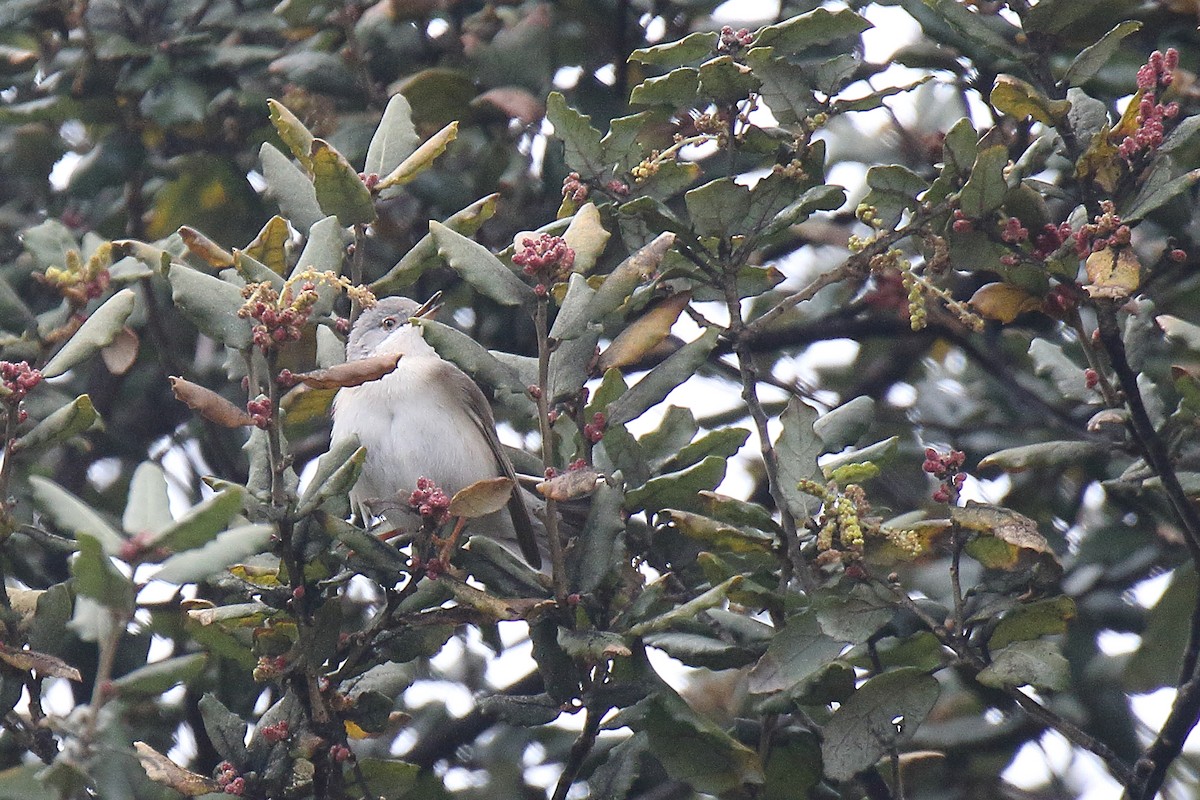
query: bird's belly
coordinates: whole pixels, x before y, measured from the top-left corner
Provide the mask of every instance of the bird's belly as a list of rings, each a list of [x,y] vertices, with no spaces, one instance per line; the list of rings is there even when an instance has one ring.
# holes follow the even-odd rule
[[[350,494],[355,504],[374,499],[389,500],[398,499],[404,503],[420,477],[429,478],[449,495],[470,484],[499,474],[495,458],[478,427],[463,408],[439,386],[423,382],[421,391],[415,390],[413,376],[400,369],[380,380],[340,391],[335,406],[334,441],[353,433],[368,450],[360,479]]]

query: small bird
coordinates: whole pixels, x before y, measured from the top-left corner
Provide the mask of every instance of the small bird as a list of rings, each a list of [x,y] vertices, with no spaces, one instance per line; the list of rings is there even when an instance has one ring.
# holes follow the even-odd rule
[[[504,540],[515,539],[524,558],[535,568],[542,566],[535,527],[512,464],[500,443],[490,405],[476,383],[457,367],[439,356],[409,319],[430,314],[437,297],[423,306],[408,298],[391,297],[382,299],[361,314],[350,331],[346,351],[348,361],[398,352],[401,356],[395,370],[379,380],[339,390],[333,406],[333,441],[355,433],[368,453],[361,473],[349,496],[353,507],[360,510],[378,505],[407,508],[407,499],[421,477],[429,478],[449,496],[478,481],[503,476],[514,481],[514,490],[505,510],[473,521],[480,532]]]

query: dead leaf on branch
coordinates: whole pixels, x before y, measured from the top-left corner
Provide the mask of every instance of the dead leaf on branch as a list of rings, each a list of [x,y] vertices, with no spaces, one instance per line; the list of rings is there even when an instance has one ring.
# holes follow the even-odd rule
[[[589,468],[582,468],[568,471],[536,484],[536,489],[542,496],[555,501],[564,502],[591,494],[603,479],[599,473]]]
[[[247,412],[216,392],[177,376],[171,376],[169,379],[174,397],[205,418],[221,426],[231,428],[246,427],[254,424],[254,420]]]
[[[140,763],[149,778],[156,783],[166,786],[188,797],[195,797],[220,791],[216,781],[182,767],[144,742],[138,741],[134,745]]]
[[[292,375],[293,379],[315,389],[349,388],[377,380],[394,371],[401,355],[397,353],[374,356],[347,362],[331,367]]]
[[[456,517],[477,518],[499,511],[507,504],[514,488],[514,482],[505,476],[475,482],[455,493],[448,508],[450,515]]]

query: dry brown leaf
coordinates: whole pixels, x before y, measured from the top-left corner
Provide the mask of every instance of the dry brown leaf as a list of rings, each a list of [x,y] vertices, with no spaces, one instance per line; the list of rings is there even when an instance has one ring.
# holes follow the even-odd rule
[[[587,467],[580,469],[573,469],[549,479],[536,484],[536,488],[543,497],[560,502],[566,501],[592,494],[603,479],[601,475],[593,469]]]
[[[969,304],[983,317],[1011,324],[1021,313],[1044,310],[1042,299],[1019,287],[1010,284],[995,282],[980,287],[969,300]]]
[[[244,410],[222,396],[211,390],[177,376],[171,376],[169,379],[174,396],[202,416],[219,425],[231,428],[246,427],[254,424],[254,419]]]
[[[234,266],[234,256],[198,230],[187,226],[182,226],[178,232],[180,237],[190,252],[214,268],[221,269]]]
[[[514,489],[515,482],[505,476],[478,481],[456,492],[449,503],[448,511],[454,517],[478,518],[495,512],[505,507]]]
[[[600,355],[597,366],[600,372],[638,362],[670,335],[672,326],[691,300],[691,292],[686,291],[671,296],[656,305],[624,329]]]
[[[60,677],[75,681],[82,681],[81,674],[77,669],[61,659],[51,655],[31,650],[25,650],[13,648],[0,644],[0,660],[21,671],[36,671],[40,677]]]
[[[140,347],[140,339],[132,329],[126,326],[119,332],[110,344],[101,349],[100,354],[108,370],[111,374],[119,376],[125,374],[135,363]]]
[[[394,353],[369,357],[347,362],[324,369],[320,369],[304,373],[295,374],[294,378],[315,389],[327,389],[352,387],[376,380],[394,371],[402,354]]]
[[[471,105],[475,107],[490,105],[509,118],[515,118],[524,125],[528,125],[540,119],[545,114],[545,109],[541,101],[524,88],[510,86],[502,86],[487,91],[472,100]]]
[[[138,741],[134,745],[140,763],[149,778],[154,782],[168,787],[186,796],[193,797],[218,792],[219,788],[215,780],[190,771],[180,766],[144,742]]]

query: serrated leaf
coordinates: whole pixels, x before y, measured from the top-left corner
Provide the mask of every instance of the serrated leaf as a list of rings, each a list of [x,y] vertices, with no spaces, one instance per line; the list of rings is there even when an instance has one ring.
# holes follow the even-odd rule
[[[1004,614],[988,640],[988,646],[994,651],[1001,649],[1016,641],[1032,640],[1047,635],[1066,633],[1068,621],[1075,618],[1077,612],[1074,600],[1066,596],[1060,596],[1025,604],[1019,605]]]
[[[312,148],[314,136],[302,122],[286,107],[274,99],[268,99],[267,104],[269,109],[271,121],[280,137],[306,169],[312,169]]]
[[[532,402],[517,372],[499,360],[489,351],[469,336],[454,328],[430,319],[417,319],[413,323],[421,332],[424,339],[444,358],[452,362],[480,384],[496,390],[500,401],[512,402],[512,398],[521,398],[519,404],[528,408],[527,404]]]
[[[486,248],[438,222],[430,220],[430,233],[437,246],[439,256],[478,292],[505,306],[531,306],[535,298],[532,289]]]
[[[699,369],[707,360],[708,355],[715,347],[720,334],[714,329],[707,329],[700,337],[686,344],[645,375],[637,384],[608,405],[607,413],[609,426],[622,425],[634,419],[665,398],[668,393]]]
[[[451,122],[423,143],[389,173],[379,181],[376,188],[381,194],[394,187],[402,186],[410,182],[418,175],[430,167],[435,159],[439,157],[458,136],[458,122]]]
[[[639,487],[626,493],[625,506],[628,510],[644,510],[651,512],[667,508],[695,508],[697,493],[702,490],[713,490],[724,478],[727,466],[726,459],[716,456],[709,456],[699,463],[685,469],[652,478]]]
[[[720,178],[685,193],[685,202],[696,233],[702,236],[713,236],[724,237],[744,232],[745,224],[751,208],[751,190],[746,186],[736,183],[730,178]]]
[[[172,302],[202,333],[234,349],[241,350],[248,349],[252,341],[252,325],[249,320],[238,316],[238,311],[245,302],[237,286],[220,279],[180,265],[172,265],[167,276],[172,288]]]
[[[561,93],[556,91],[549,94],[546,106],[546,119],[554,126],[554,135],[564,143],[566,164],[586,178],[597,178],[605,173],[607,166],[602,154],[600,132],[590,125],[592,119],[570,107]]]
[[[311,167],[313,174],[316,197],[323,212],[327,215],[336,216],[340,224],[346,227],[374,222],[376,215],[373,198],[360,177],[343,155],[327,142],[321,139],[314,139],[311,145]]]
[[[224,759],[229,761],[237,768],[244,768],[247,758],[245,735],[248,727],[238,716],[234,714],[212,693],[206,693],[198,703],[205,730],[217,753]]]
[[[189,510],[183,517],[160,530],[148,543],[168,548],[174,553],[192,549],[206,544],[225,528],[242,509],[245,493],[239,489],[228,489],[212,496]]]
[[[1019,513],[1006,508],[981,503],[969,502],[967,506],[952,508],[950,514],[952,521],[962,528],[981,534],[972,539],[965,547],[965,551],[987,568],[1010,571],[1029,568],[1031,562],[1047,561],[1058,565],[1058,559],[1046,540],[1040,533],[1035,521]]]
[[[272,525],[246,525],[227,530],[202,547],[174,555],[164,561],[162,568],[154,575],[155,579],[177,584],[194,583],[202,580],[266,549],[275,530]]]
[[[431,235],[426,234],[386,273],[371,284],[370,288],[378,297],[392,294],[416,281],[425,270],[440,263],[436,243]],[[499,194],[490,194],[454,214],[442,223],[455,232],[468,236],[473,235],[483,223],[495,215]]]
[[[796,485],[803,480],[811,480],[818,475],[817,457],[823,449],[822,440],[814,432],[813,426],[818,417],[816,410],[792,396],[780,418],[782,429],[774,444],[781,492],[792,515],[797,521],[807,519],[810,514],[809,507],[815,507],[815,499],[799,490]]]
[[[1003,171],[1008,162],[1008,152],[1004,146],[998,145],[981,150],[977,156],[969,178],[960,193],[960,208],[969,219],[982,219],[1002,205],[1008,190]]]
[[[667,67],[676,67],[698,61],[710,55],[715,49],[719,36],[713,31],[692,33],[682,39],[668,43],[634,50],[629,57],[629,61],[635,61],[645,64]]]
[[[801,614],[790,618],[785,626],[775,634],[763,655],[750,671],[748,677],[748,688],[751,693],[762,694],[796,689],[817,673],[839,655],[845,645],[823,633],[814,614]]]
[[[835,452],[858,441],[867,431],[875,418],[875,400],[869,396],[863,395],[854,398],[831,410],[817,419],[813,424],[813,431],[821,440],[826,451]]]
[[[111,343],[123,329],[135,306],[136,296],[132,289],[124,289],[116,293],[92,313],[83,324],[41,370],[43,376],[47,378],[56,377],[89,358],[102,348]]]
[[[1053,642],[1040,640],[1017,641],[992,654],[992,663],[975,677],[982,685],[999,688],[1029,685],[1037,688],[1058,691],[1065,690],[1070,682],[1070,666]]]
[[[40,422],[30,431],[11,443],[9,452],[28,451],[49,447],[69,440],[90,429],[99,422],[99,417],[92,403],[90,396],[85,394],[53,412]]]
[[[1143,186],[1128,208],[1122,211],[1122,220],[1128,223],[1140,220],[1172,201],[1180,195],[1191,190],[1200,180],[1200,169],[1195,169],[1168,180],[1156,180],[1157,174],[1153,172]]]
[[[637,105],[662,105],[674,108],[690,105],[695,101],[699,86],[699,70],[689,67],[682,67],[671,71],[665,75],[649,78],[634,87],[630,94],[630,103]]]
[[[736,102],[747,97],[761,87],[762,83],[750,68],[737,62],[729,55],[722,55],[704,62],[699,68],[700,90],[701,95],[712,99],[722,105]]]
[[[905,668],[884,673],[869,680],[838,708],[823,729],[822,754],[825,773],[834,780],[846,781],[872,766],[889,750],[900,746],[911,739],[921,723],[932,709],[940,694],[940,686],[937,679],[917,669]]]
[[[854,12],[844,9],[834,11],[824,8],[818,8],[810,12],[793,17],[783,22],[763,28],[754,39],[753,47],[773,47],[781,54],[799,54],[810,48],[821,46],[851,36],[855,36],[872,27],[871,23]]]

